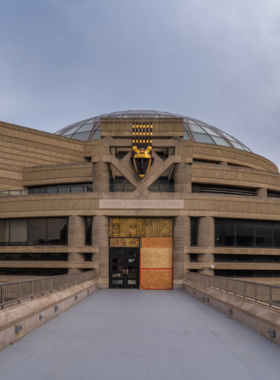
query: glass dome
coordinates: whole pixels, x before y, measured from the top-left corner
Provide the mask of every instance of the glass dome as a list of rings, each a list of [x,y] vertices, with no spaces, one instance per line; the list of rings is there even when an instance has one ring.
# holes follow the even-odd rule
[[[138,111],[128,110],[130,111],[125,111],[109,113],[104,114],[81,121],[70,125],[56,132],[55,134],[84,141],[89,141],[93,139],[100,139],[100,119],[103,118],[159,118],[183,118],[184,122],[184,135],[183,139],[186,139],[198,142],[213,144],[229,147],[231,147],[251,152],[249,148],[233,137],[226,133],[216,128],[198,120],[188,117],[167,112],[162,112],[150,110],[151,111]]]

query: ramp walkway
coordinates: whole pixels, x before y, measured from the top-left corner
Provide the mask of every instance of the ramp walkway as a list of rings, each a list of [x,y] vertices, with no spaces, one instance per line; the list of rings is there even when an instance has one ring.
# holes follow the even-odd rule
[[[280,347],[246,327],[202,303],[183,291],[102,290],[94,293],[71,308],[0,352],[0,377],[4,380],[48,380],[52,379],[61,380],[114,380],[203,380],[207,379],[236,380],[244,379],[248,380],[279,379],[280,369]]]

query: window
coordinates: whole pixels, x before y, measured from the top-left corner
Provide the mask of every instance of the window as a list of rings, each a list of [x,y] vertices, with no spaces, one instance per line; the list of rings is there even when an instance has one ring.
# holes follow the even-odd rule
[[[87,192],[92,192],[92,184],[87,183],[89,184],[74,184],[66,185],[46,186],[29,188],[28,190],[28,194],[47,194],[66,193]]]
[[[168,180],[168,178],[164,177],[159,177],[148,189],[149,191],[154,192],[174,192],[174,181],[172,180]]]
[[[52,245],[67,245],[68,225],[67,218],[35,218],[31,219],[20,219],[0,220],[0,245],[43,245],[47,244]]]
[[[115,179],[114,180],[110,180],[110,192],[132,192],[136,189],[135,188],[129,181],[124,178],[126,177],[115,177]]]
[[[92,245],[92,217],[86,217],[85,220],[85,245]]]
[[[68,254],[66,253],[0,253],[0,260],[3,261],[68,261]]]
[[[191,218],[191,246],[197,246],[198,227],[198,218]]]
[[[274,247],[276,248],[280,247],[280,222],[260,221],[247,220],[229,219],[215,219],[215,246],[250,247],[263,247],[270,248]]]
[[[84,260],[87,261],[92,261],[92,253],[85,253],[84,256]]]

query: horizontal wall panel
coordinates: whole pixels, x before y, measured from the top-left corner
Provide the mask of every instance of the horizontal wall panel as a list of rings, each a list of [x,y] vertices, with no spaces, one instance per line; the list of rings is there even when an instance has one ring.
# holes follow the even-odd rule
[[[159,269],[166,268],[172,268],[172,253],[173,249],[171,248],[141,248],[141,268],[161,268]]]
[[[141,269],[140,275],[141,281],[140,279],[141,289],[158,290],[171,290],[173,285],[172,276],[172,269]]]

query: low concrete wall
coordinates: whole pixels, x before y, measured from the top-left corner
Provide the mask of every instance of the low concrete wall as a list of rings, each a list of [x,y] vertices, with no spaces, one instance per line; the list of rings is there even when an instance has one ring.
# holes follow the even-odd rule
[[[256,331],[270,340],[280,345],[280,304],[278,309],[269,308],[261,305],[258,303],[254,303],[212,288],[193,281],[187,280],[184,284],[183,289],[187,292],[203,302],[214,308],[222,313]],[[270,335],[273,334],[273,330],[275,335],[274,337]]]
[[[99,288],[97,280],[90,280],[80,284],[36,298],[32,300],[26,300],[19,304],[7,307],[6,309],[0,311],[0,350],[4,348],[30,332],[68,309],[91,294]],[[16,332],[17,329],[21,331]]]

